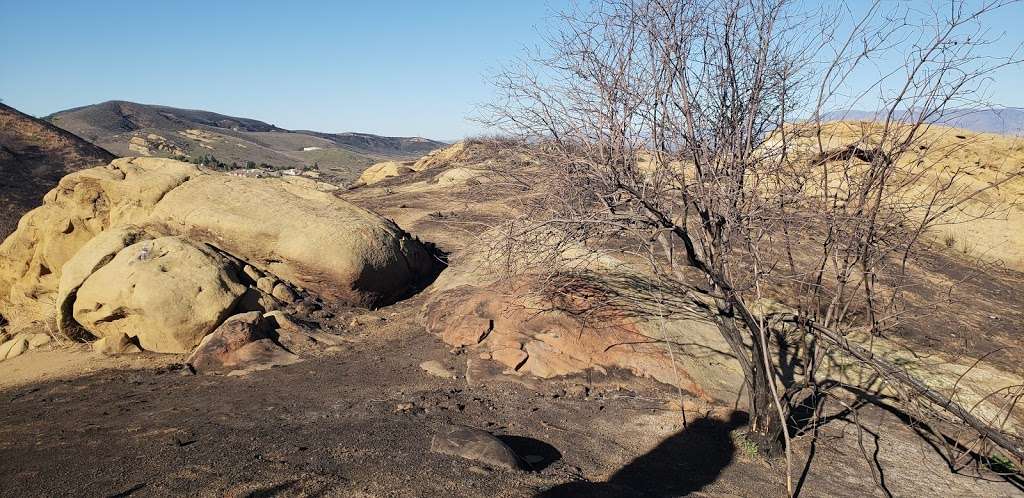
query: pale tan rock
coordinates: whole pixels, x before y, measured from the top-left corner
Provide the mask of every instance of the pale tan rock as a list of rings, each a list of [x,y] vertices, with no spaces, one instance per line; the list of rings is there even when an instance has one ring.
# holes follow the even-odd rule
[[[205,247],[197,247],[178,237],[163,237],[134,244],[123,249],[106,265],[94,272],[80,287],[73,305],[73,316],[76,322],[97,337],[124,335],[136,338],[143,349],[158,352],[181,353],[190,351],[230,313],[246,288],[239,280],[236,271],[227,260]]]
[[[371,185],[387,179],[392,178],[413,172],[413,168],[410,168],[411,163],[405,163],[393,161],[387,161],[372,165],[362,172],[356,183],[359,184]]]
[[[34,334],[28,339],[28,344],[30,349],[35,349],[43,346],[50,343],[52,339],[50,335],[42,333]]]
[[[22,337],[19,337],[12,340],[13,344],[9,349],[3,359],[11,359],[20,355],[29,349],[28,340]]]
[[[78,291],[88,277],[108,263],[123,249],[140,241],[153,238],[144,229],[129,225],[112,228],[102,232],[81,247],[77,252],[61,269],[56,302],[57,323],[59,331],[72,338],[83,338],[83,331],[74,319],[72,307]]]
[[[282,283],[278,283],[273,289],[271,295],[275,298],[286,303],[292,303],[296,301],[297,297],[290,287]]]
[[[195,166],[174,160],[153,158],[139,159],[115,159],[110,165],[76,172],[65,176],[55,188],[45,195],[43,205],[26,214],[19,223],[18,229],[0,244],[0,309],[18,330],[34,321],[47,320],[55,315],[54,302],[62,266],[97,234],[111,226],[136,223],[148,218],[154,206],[166,193],[199,173]]]
[[[19,336],[14,338],[10,339],[0,345],[0,360],[3,360],[21,338]]]
[[[260,272],[250,265],[244,265],[243,272],[254,282],[258,282],[259,279],[265,276]]]
[[[431,360],[420,363],[420,368],[429,374],[434,376],[448,379],[455,378],[454,372],[436,360]]]
[[[172,232],[185,235],[193,240],[207,242],[259,267],[264,268],[286,281],[312,291],[328,299],[354,305],[372,307],[391,302],[407,293],[411,287],[433,272],[435,262],[424,246],[388,220],[327,193],[311,190],[282,181],[242,178],[224,175],[208,175],[185,183],[169,192],[153,210],[153,220]]]
[[[491,352],[490,354],[491,358],[514,370],[519,369],[526,361],[529,355],[524,351],[517,348],[502,348]]]
[[[99,353],[107,355],[128,354],[140,353],[141,349],[126,335],[122,333],[108,336],[95,341],[92,344],[93,350]]]
[[[271,277],[261,277],[256,282],[257,289],[265,293],[272,295],[274,287],[277,285],[278,281]]]

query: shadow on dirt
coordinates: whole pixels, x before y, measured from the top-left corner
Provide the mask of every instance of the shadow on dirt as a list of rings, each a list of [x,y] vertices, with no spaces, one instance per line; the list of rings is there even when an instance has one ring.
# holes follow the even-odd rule
[[[545,469],[562,458],[561,452],[551,445],[545,442],[529,437],[505,435],[496,436],[516,453],[523,461],[525,470],[537,471],[541,471]]]
[[[683,496],[701,489],[716,480],[724,468],[732,462],[736,449],[729,432],[747,423],[747,415],[742,412],[733,412],[729,421],[725,422],[709,418],[702,418],[691,423],[683,430],[667,438],[651,451],[635,459],[613,474],[607,482],[599,483],[581,481],[566,483],[537,494],[537,498],[599,497],[610,498],[641,496],[650,497],[666,497]]]

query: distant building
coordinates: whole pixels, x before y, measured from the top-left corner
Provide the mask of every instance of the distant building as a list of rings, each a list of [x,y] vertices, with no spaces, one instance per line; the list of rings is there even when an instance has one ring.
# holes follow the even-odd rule
[[[305,147],[301,150],[306,151],[320,150],[323,148],[319,147],[314,147],[310,146],[312,147]]]

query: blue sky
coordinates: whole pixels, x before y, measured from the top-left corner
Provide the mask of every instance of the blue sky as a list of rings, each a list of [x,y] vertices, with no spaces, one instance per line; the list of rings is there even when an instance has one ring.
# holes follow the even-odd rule
[[[517,55],[525,44],[533,43],[551,8],[562,5],[557,0],[471,1],[294,1],[286,2],[217,0],[195,1],[100,1],[0,0],[0,97],[6,103],[32,115],[45,115],[62,109],[116,99],[200,109],[263,120],[283,127],[335,132],[360,131],[393,135],[419,135],[445,139],[459,138],[478,129],[464,118],[491,95],[485,78],[495,67]]]
[[[286,128],[325,131],[360,131],[391,135],[416,135],[453,140],[480,130],[464,118],[491,95],[486,75],[521,52],[523,47],[536,45],[549,15],[569,4],[569,0],[453,1],[293,1],[289,2],[216,0],[84,1],[0,0],[0,99],[27,113],[40,116],[67,108],[116,99],[200,109],[263,120]],[[1002,75],[992,89],[992,100],[1004,105],[1024,107],[1024,67]],[[993,31],[1009,33],[1001,48],[1023,40],[1024,5],[1018,4],[1003,11],[992,23]]]

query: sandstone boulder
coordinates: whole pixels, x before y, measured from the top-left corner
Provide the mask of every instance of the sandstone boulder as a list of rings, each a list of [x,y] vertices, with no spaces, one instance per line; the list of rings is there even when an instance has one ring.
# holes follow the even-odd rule
[[[290,282],[329,299],[359,306],[374,307],[391,302],[403,296],[414,286],[433,272],[434,260],[424,246],[393,223],[373,213],[341,200],[330,194],[302,188],[285,182],[218,175],[209,175],[186,182],[168,193],[155,207],[151,218],[172,233],[182,234],[193,240],[209,243]]]
[[[206,247],[192,245],[180,237],[162,237],[126,246],[108,263],[91,274],[78,289],[72,307],[74,320],[96,337],[123,335],[137,338],[143,349],[157,352],[180,353],[189,351],[229,315],[246,287],[239,282],[238,271],[228,260]]]
[[[295,300],[294,289],[315,292],[327,299],[360,306],[375,307],[402,298],[435,273],[435,261],[426,247],[388,220],[306,185],[277,179],[240,178],[201,171],[191,164],[161,158],[124,158],[105,166],[69,174],[45,197],[43,205],[25,216],[14,233],[0,245],[0,312],[11,320],[9,330],[20,331],[55,318],[62,331],[74,334],[78,329],[78,315],[88,322],[87,314],[97,316],[85,329],[102,337],[101,329],[115,329],[142,323],[118,316],[142,316],[153,311],[134,308],[118,310],[125,303],[100,301],[142,293],[161,293],[155,289],[130,289],[130,284],[109,280],[110,288],[101,291],[99,281],[86,285],[97,273],[112,274],[108,267],[127,247],[142,241],[173,235],[194,248],[208,247],[234,266],[250,269],[218,293],[235,296],[237,282],[248,284],[270,277],[263,292],[248,299],[264,312],[276,308],[284,301]],[[197,343],[193,333],[212,330],[209,314],[188,322],[182,343],[157,347],[176,351]],[[94,310],[71,306],[80,299],[83,286],[95,294]],[[177,302],[202,297],[197,288],[176,297]],[[145,277],[174,287],[174,283],[156,273]],[[219,309],[227,299],[218,299],[207,306]],[[196,270],[197,274],[214,275],[209,267]],[[122,272],[130,255],[118,260]],[[173,319],[159,327],[179,327]]]

